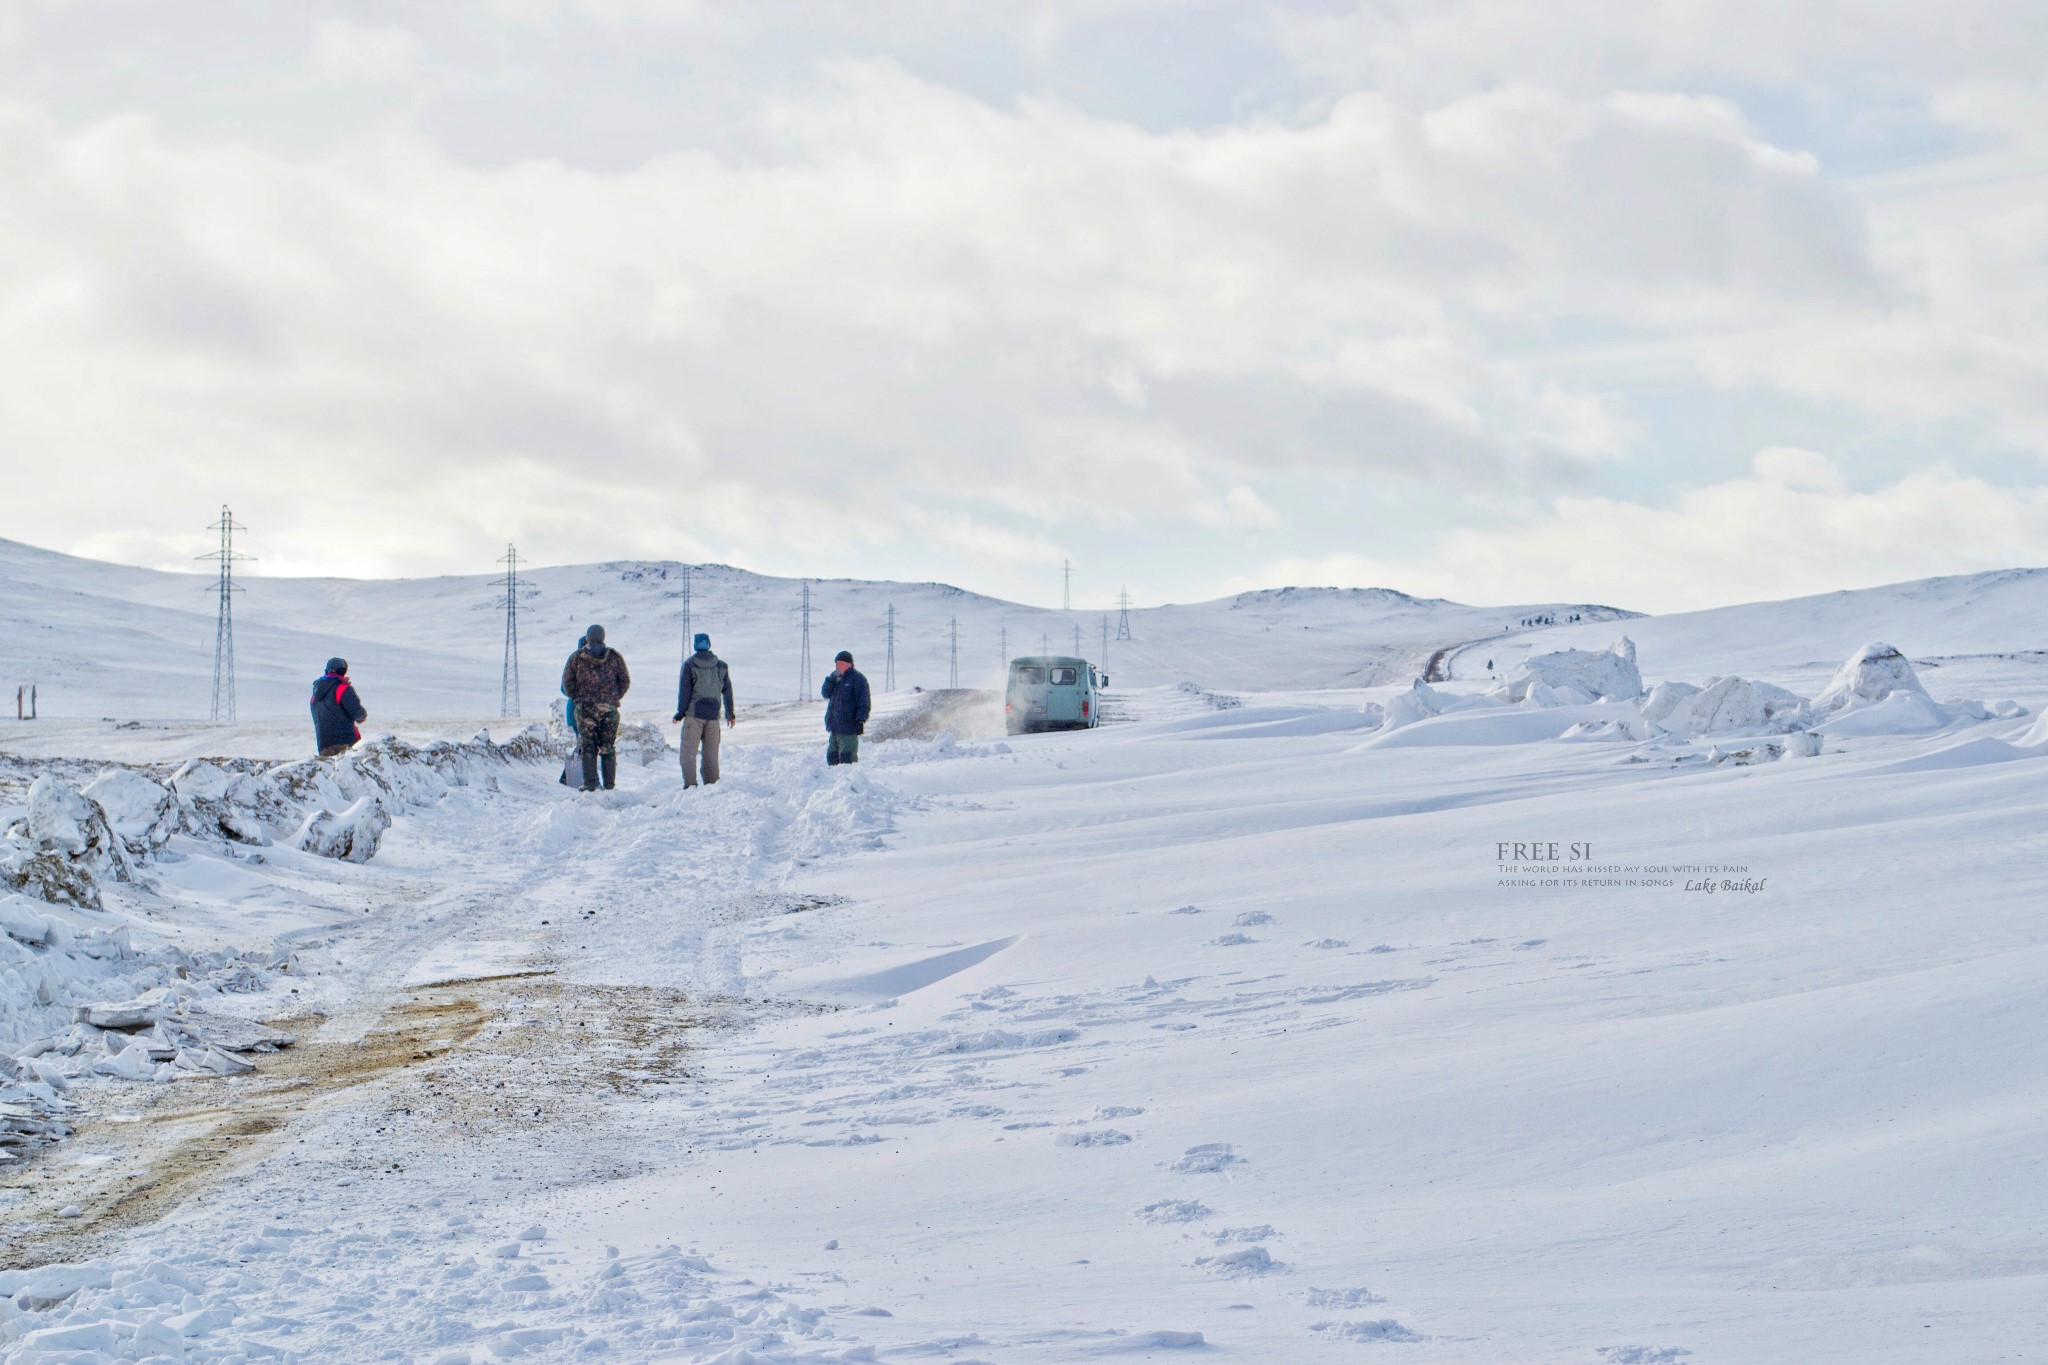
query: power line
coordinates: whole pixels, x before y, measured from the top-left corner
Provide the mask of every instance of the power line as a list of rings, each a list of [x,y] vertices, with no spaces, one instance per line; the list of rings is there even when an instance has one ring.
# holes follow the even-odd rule
[[[532,585],[518,577],[519,557],[514,546],[508,543],[507,554],[497,562],[507,565],[502,589],[506,619],[503,670],[501,684],[501,717],[512,718],[522,714],[518,652],[518,617],[522,607],[522,598]]]
[[[949,619],[949,688],[958,690],[959,685],[957,616]]]
[[[1126,587],[1119,593],[1119,618],[1116,636],[1117,640],[1133,640],[1130,619],[1130,596]]]
[[[896,609],[891,603],[887,609],[885,631],[886,645],[885,668],[885,691],[892,691],[896,688],[895,666]]]
[[[207,529],[219,533],[219,548],[211,554],[194,557],[199,561],[213,560],[218,566],[217,592],[218,596],[215,659],[210,716],[213,721],[235,722],[236,700],[232,610],[232,595],[240,590],[233,584],[233,565],[238,562],[253,562],[251,557],[236,553],[233,548],[234,531],[248,529],[233,520],[229,507],[222,504],[220,521]]]
[[[806,700],[811,694],[810,679],[812,674],[811,633],[811,585],[806,578],[802,583],[799,612],[801,621],[800,680],[799,700]]]

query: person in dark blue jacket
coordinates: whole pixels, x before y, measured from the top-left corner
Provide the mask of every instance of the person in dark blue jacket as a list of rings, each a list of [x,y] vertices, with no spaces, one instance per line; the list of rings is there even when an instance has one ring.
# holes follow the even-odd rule
[[[827,702],[825,722],[828,733],[827,766],[857,763],[859,738],[870,715],[871,695],[867,679],[853,667],[853,655],[844,649],[836,655],[834,672],[825,676],[820,692]]]
[[[337,657],[328,660],[324,675],[314,683],[310,706],[316,737],[316,747],[320,758],[331,758],[345,753],[360,740],[359,724],[367,719],[367,711],[348,677],[348,665],[345,659]]]

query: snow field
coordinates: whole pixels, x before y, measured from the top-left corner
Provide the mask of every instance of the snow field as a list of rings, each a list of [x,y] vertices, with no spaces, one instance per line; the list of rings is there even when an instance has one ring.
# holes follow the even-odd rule
[[[670,756],[602,797],[563,792],[540,759],[417,790],[367,862],[184,843],[94,914],[148,935],[290,953],[298,996],[273,977],[248,1005],[328,1014],[299,1048],[378,1056],[370,1074],[305,1072],[292,1092],[253,1079],[76,1085],[82,1127],[0,1202],[0,1226],[86,1262],[0,1274],[0,1339],[15,1360],[545,1360],[1062,1362],[1095,1358],[1506,1361],[1990,1359],[2038,1341],[2047,1258],[2031,1215],[2048,1192],[2032,1144],[2048,1114],[2037,899],[2040,723],[1945,705],[1936,731],[1892,723],[1894,689],[1839,709],[1874,720],[1798,761],[1748,767],[1733,754],[1805,735],[1649,735],[1643,698],[1571,698],[1554,675],[1532,705],[1453,685],[1314,697],[1168,688],[1122,698],[1134,721],[1089,734],[877,743],[857,770],[825,770],[808,710],[733,732],[720,786],[681,793]],[[145,1144],[108,1135],[196,1121],[257,1129],[149,1220],[113,1214]],[[1501,854],[1513,842],[1593,846],[1585,859]],[[1389,726],[1402,695],[1434,708]]]

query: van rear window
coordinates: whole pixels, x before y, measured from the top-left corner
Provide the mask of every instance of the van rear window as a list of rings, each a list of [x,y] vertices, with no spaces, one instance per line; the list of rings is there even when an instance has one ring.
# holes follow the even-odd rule
[[[1042,667],[1032,666],[1024,666],[1014,670],[1014,681],[1028,685],[1042,685],[1045,681],[1045,671]]]
[[[1051,675],[1050,680],[1053,686],[1072,686],[1076,684],[1078,679],[1078,671],[1071,667],[1056,667],[1050,670]]]

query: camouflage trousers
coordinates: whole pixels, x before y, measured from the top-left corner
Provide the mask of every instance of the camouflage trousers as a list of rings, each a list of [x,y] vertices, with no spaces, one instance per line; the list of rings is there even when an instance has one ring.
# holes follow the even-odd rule
[[[577,713],[579,752],[585,755],[615,755],[620,722],[620,712],[616,705],[596,703],[578,704]]]

